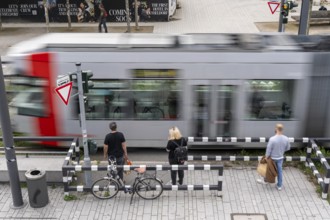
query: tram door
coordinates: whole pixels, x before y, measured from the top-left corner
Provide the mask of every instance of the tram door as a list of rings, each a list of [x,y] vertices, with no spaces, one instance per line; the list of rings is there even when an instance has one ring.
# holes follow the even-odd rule
[[[196,102],[193,103],[193,134],[196,138],[197,137],[209,136],[210,129],[209,128],[209,123],[211,106],[211,86],[209,85],[194,85],[193,88],[194,98],[192,99]]]
[[[201,84],[195,84],[191,85],[193,94],[192,98],[192,112],[193,118],[191,126],[191,135],[198,137],[210,137],[231,136],[233,132],[234,128],[234,120],[236,113],[234,110],[235,102],[235,94],[237,86],[232,84],[223,84],[226,82],[218,82],[214,81],[210,82]]]
[[[215,94],[217,98],[216,105],[216,117],[215,115],[216,120],[214,121],[216,132],[216,136],[225,136],[229,137],[234,135],[232,135],[234,128],[233,129],[234,122],[234,116],[236,115],[234,110],[234,106],[235,102],[234,101],[236,86],[232,85],[219,85],[217,86],[216,87],[216,94]]]

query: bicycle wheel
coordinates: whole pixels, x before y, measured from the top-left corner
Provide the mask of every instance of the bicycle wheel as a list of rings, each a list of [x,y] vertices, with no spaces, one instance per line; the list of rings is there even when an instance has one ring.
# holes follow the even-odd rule
[[[145,113],[149,113],[149,114],[152,120],[153,119],[164,119],[164,114],[163,110],[157,107],[149,107],[151,108],[147,108],[145,111]]]
[[[163,191],[163,187],[162,183],[158,179],[152,178],[146,178],[139,180],[137,184],[135,186],[135,191],[141,198],[149,200],[158,198],[162,193]]]
[[[109,199],[115,196],[116,196],[119,191],[119,186],[118,182],[112,179],[108,178],[102,178],[104,179],[100,179],[93,183],[92,188],[92,194],[96,197],[100,199]]]

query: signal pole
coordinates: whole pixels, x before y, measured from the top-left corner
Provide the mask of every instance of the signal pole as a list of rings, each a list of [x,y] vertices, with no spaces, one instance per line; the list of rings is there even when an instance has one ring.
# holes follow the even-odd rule
[[[76,63],[77,73],[78,95],[79,99],[80,115],[81,126],[82,134],[82,138],[84,150],[84,165],[90,167],[91,165],[91,161],[89,155],[88,143],[87,132],[86,122],[85,109],[84,99],[83,92],[83,84],[81,67],[81,63]],[[87,187],[91,187],[92,183],[92,178],[91,171],[84,171],[85,173],[85,182]]]
[[[280,12],[279,19],[279,23],[278,32],[284,32],[285,30],[283,22],[283,12],[282,14],[283,7],[285,0],[281,0],[280,9],[281,9]]]
[[[2,69],[1,57],[0,59],[0,114],[0,118],[3,136],[3,139],[5,150],[6,159],[11,190],[12,195],[13,203],[11,207],[14,209],[19,209],[25,207],[27,203],[23,201],[21,188],[20,183],[17,163],[14,145],[13,136],[8,108],[8,104],[5,89],[4,77]]]
[[[302,0],[302,4],[301,8],[300,19],[299,26],[298,35],[308,35],[309,33],[309,25],[310,13],[312,6],[312,0]]]

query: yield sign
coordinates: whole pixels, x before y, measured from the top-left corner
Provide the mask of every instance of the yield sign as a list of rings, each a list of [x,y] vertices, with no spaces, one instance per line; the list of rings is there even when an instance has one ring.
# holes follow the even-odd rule
[[[69,100],[72,87],[72,82],[69,82],[69,83],[62,85],[61,86],[56,88],[55,90],[60,97],[66,105],[68,104],[68,100]]]
[[[270,9],[272,14],[274,14],[277,9],[280,5],[280,3],[278,2],[268,2],[268,5]]]

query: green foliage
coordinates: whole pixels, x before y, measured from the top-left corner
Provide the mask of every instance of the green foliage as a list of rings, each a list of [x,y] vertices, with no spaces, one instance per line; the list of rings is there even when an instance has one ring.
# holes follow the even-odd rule
[[[70,195],[65,195],[64,198],[65,201],[71,201],[79,199],[76,197],[78,196],[72,195],[68,194]]]
[[[21,182],[20,184],[21,188],[27,188],[27,183],[25,182]]]

